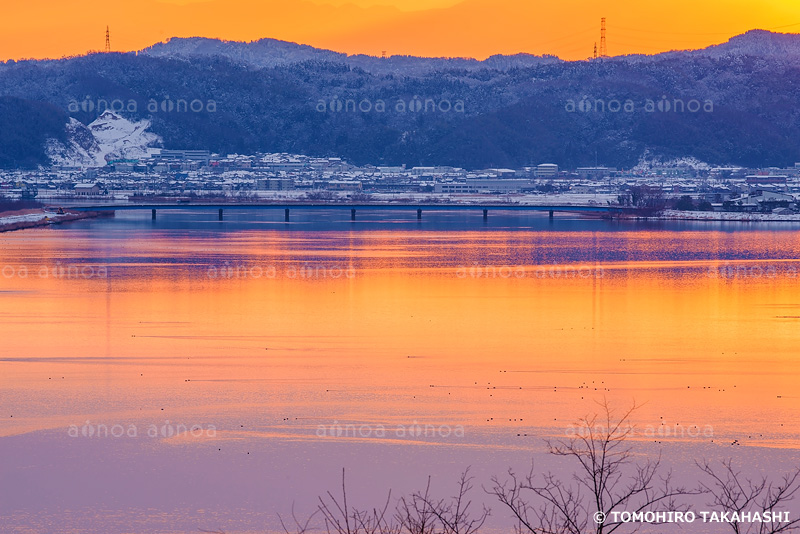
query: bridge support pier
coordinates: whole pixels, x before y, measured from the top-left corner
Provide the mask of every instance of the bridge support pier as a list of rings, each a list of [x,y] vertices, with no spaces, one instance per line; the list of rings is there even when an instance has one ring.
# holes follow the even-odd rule
[[[151,218],[152,220],[156,220],[156,209],[152,209],[151,212]]]
[[[417,211],[417,220],[421,220],[422,218],[422,209],[418,208]]]
[[[554,210],[550,210],[549,213],[549,218],[551,221],[554,217]]]
[[[287,209],[285,209],[285,222],[289,222],[290,218],[290,211],[287,207]]]
[[[355,221],[356,219],[356,209],[351,209],[351,221]]]
[[[218,219],[219,221],[223,221],[223,210],[221,207],[218,211]]]
[[[483,209],[483,220],[486,221],[488,220],[488,209]]]

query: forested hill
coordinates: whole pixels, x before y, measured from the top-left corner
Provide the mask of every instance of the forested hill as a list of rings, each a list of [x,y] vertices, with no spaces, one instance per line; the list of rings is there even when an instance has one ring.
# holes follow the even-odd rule
[[[283,152],[342,157],[355,163],[426,165],[447,164],[470,168],[513,167],[550,161],[568,167],[601,163],[623,168],[636,164],[642,156],[693,157],[710,163],[755,166],[792,164],[800,159],[800,36],[755,30],[704,50],[570,62],[525,55],[493,57],[485,60],[350,56],[274,40],[238,43],[199,39],[175,39],[137,53],[98,54],[61,60],[8,62],[0,65],[0,165],[28,167],[48,163],[44,147],[46,138],[62,138],[70,116],[88,125],[108,106],[130,119],[151,119],[151,131],[161,137],[167,148],[203,148],[222,153]]]

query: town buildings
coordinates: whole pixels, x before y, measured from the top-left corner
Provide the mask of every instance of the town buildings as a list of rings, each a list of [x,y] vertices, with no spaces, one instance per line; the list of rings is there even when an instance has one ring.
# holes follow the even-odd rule
[[[112,161],[100,168],[53,167],[34,171],[0,171],[0,196],[54,201],[70,199],[121,201],[160,197],[191,199],[196,197],[254,199],[288,196],[296,197],[323,192],[341,195],[426,195],[431,199],[464,195],[503,195],[511,203],[518,196],[570,195],[585,202],[615,202],[637,185],[660,189],[665,198],[691,197],[697,204],[708,203],[717,211],[796,211],[800,187],[800,163],[788,168],[751,168],[694,166],[687,164],[659,165],[629,169],[600,166],[561,169],[557,164],[547,163],[515,169],[498,168],[471,170],[448,166],[355,166],[337,157],[325,158],[283,153],[244,155],[237,154],[221,155],[202,150],[154,150],[146,159]]]

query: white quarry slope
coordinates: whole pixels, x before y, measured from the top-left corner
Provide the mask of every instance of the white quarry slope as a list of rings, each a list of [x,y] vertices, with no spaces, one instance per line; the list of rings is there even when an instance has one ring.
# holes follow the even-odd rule
[[[135,159],[145,157],[147,153],[147,148],[161,142],[160,136],[147,131],[150,125],[150,120],[143,120],[136,122],[130,121],[110,111],[106,111],[99,117],[87,126],[99,144],[106,160],[113,159]]]
[[[148,148],[161,143],[161,137],[147,131],[150,125],[149,119],[135,122],[128,120],[113,112],[108,110],[87,126],[72,118],[67,126],[67,134],[68,140],[66,144],[53,140],[48,141],[47,153],[54,165],[85,167],[97,167],[106,165],[107,161],[117,159],[139,159],[147,156]]]
[[[105,161],[102,157],[100,145],[90,130],[78,120],[71,118],[66,127],[67,137],[66,144],[54,139],[48,140],[46,148],[47,154],[53,165],[58,165],[80,167],[93,167],[105,165]]]
[[[708,170],[713,166],[708,163],[693,157],[675,157],[671,158],[655,154],[645,150],[645,153],[641,156],[637,165],[632,168],[633,171],[644,172],[651,170],[655,167],[680,168],[688,168],[696,170]]]

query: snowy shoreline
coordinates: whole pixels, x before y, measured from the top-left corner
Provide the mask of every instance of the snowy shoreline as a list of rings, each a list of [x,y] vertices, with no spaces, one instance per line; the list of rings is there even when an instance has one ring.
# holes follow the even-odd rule
[[[89,218],[93,218],[99,215],[97,212],[66,212],[60,214],[39,209],[32,209],[13,212],[0,213],[0,233],[31,228],[34,228]]]
[[[665,210],[661,215],[650,217],[647,219],[660,220],[669,220],[723,222],[800,222],[800,214],[796,214],[780,215],[768,213],[715,212],[703,212],[671,210]]]

